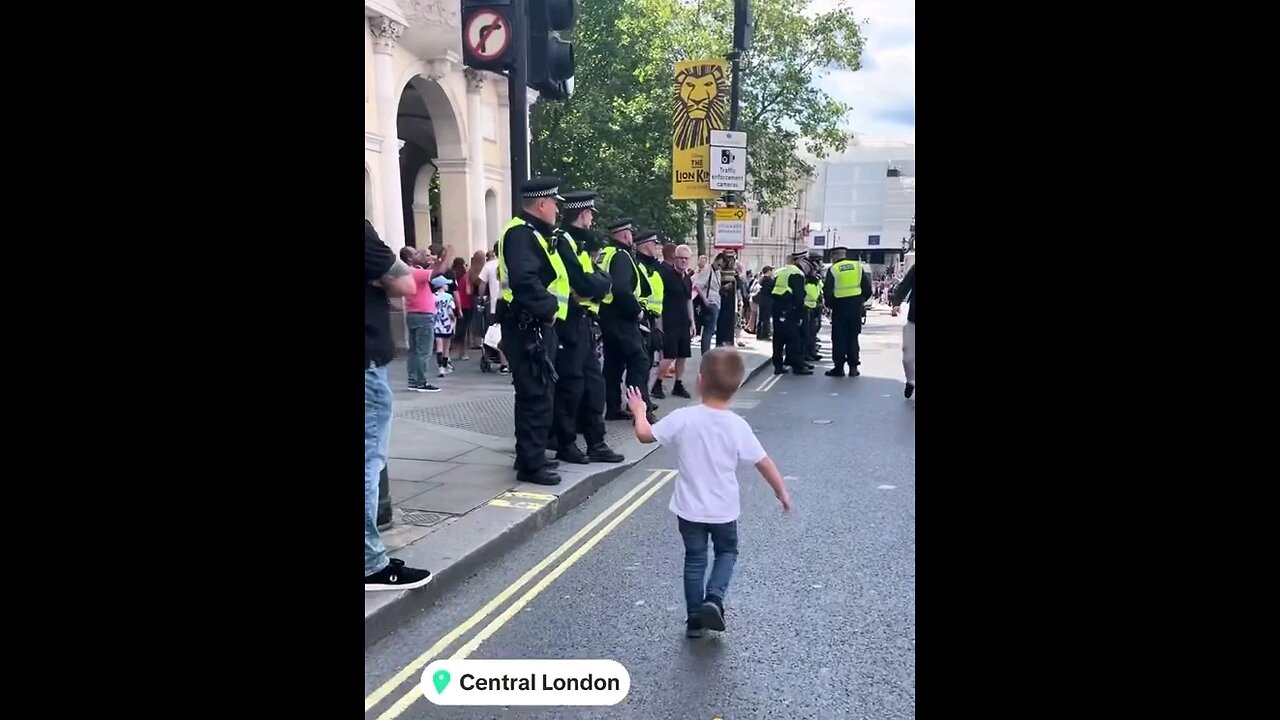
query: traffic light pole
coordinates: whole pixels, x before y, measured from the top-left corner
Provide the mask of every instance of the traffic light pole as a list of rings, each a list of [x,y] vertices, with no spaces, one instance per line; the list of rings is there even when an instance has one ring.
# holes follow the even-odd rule
[[[520,212],[522,205],[521,186],[528,177],[528,117],[527,84],[528,67],[526,42],[527,0],[511,0],[511,41],[514,60],[511,70],[507,74],[508,83],[510,164],[511,172],[511,207],[513,216]]]

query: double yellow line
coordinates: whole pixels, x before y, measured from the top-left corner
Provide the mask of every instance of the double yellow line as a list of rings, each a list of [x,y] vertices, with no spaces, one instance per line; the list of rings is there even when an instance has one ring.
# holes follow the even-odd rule
[[[676,470],[656,469],[622,497],[594,518],[554,551],[501,592],[472,616],[445,635],[366,698],[365,708],[367,713],[406,683],[410,683],[406,692],[376,720],[393,720],[423,696],[416,680],[423,668],[492,613],[623,506],[628,505],[603,527],[536,583],[453,654],[450,659],[465,659],[524,607],[617,527],[624,520],[656,493],[677,474]]]

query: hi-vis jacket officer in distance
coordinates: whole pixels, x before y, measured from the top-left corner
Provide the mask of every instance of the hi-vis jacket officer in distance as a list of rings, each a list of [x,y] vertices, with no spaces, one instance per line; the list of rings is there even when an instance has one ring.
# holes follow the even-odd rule
[[[791,263],[776,270],[774,288],[772,292],[773,340],[773,358],[774,374],[784,374],[789,368],[794,375],[813,375],[811,367],[804,359],[801,334],[802,322],[805,311],[805,276],[810,267],[803,251],[791,255]]]
[[[556,386],[554,416],[551,443],[559,460],[580,464],[592,462],[622,462],[625,458],[605,444],[604,405],[604,380],[600,363],[595,352],[600,301],[608,293],[611,286],[610,276],[594,264],[594,255],[604,244],[591,230],[595,215],[596,191],[583,190],[563,193],[562,226],[555,231],[561,236],[558,248],[566,265],[576,264],[591,283],[591,288],[582,288],[570,278],[573,291],[566,321],[559,326],[557,335],[560,342],[556,365],[559,378]],[[586,440],[587,453],[583,453],[575,443],[579,429]]]
[[[657,421],[649,395],[648,374],[650,363],[639,324],[644,320],[645,313],[639,299],[651,294],[634,258],[633,237],[633,226],[630,218],[622,218],[608,226],[612,236],[608,244],[597,258],[597,264],[610,274],[612,289],[601,301],[601,323],[604,335],[604,361],[606,420],[632,419],[629,412],[624,412],[621,384],[624,368],[626,373],[626,385],[639,388],[649,408],[648,420],[652,423]]]
[[[833,262],[825,277],[823,290],[824,302],[832,311],[832,358],[834,367],[824,375],[835,377],[845,377],[844,364],[849,364],[848,376],[855,377],[859,375],[858,364],[860,352],[859,339],[864,303],[872,291],[870,274],[863,271],[862,263],[856,260],[845,259],[849,248],[837,247],[832,249]]]
[[[498,273],[502,299],[498,303],[497,316],[502,327],[503,349],[511,364],[512,383],[515,389],[516,472],[517,480],[546,485],[557,485],[561,479],[545,457],[546,444],[553,420],[553,400],[557,383],[556,356],[558,344],[556,325],[568,319],[571,289],[575,287],[586,297],[598,289],[583,272],[575,258],[559,249],[560,237],[555,231],[559,179],[543,177],[526,181],[521,187],[524,208],[508,222],[498,243]]]

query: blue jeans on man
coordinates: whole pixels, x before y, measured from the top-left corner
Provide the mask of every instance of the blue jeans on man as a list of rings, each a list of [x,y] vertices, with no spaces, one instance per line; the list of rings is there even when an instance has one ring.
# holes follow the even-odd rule
[[[434,337],[435,315],[431,313],[407,312],[406,317],[408,347],[407,364],[408,385],[412,388],[420,388],[430,384],[429,378],[438,372],[436,360]]]
[[[701,352],[704,354],[708,353],[714,346],[714,341],[716,336],[718,323],[718,318],[720,311],[720,306],[708,303],[704,303],[702,313],[702,327]]]
[[[369,366],[365,372],[365,576],[370,576],[384,569],[390,563],[377,526],[380,475],[386,463],[389,446],[392,413],[392,393],[388,380],[386,367]]]

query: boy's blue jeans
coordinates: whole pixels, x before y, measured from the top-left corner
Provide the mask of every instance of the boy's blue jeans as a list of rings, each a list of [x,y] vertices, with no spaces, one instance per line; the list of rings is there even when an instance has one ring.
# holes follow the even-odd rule
[[[684,586],[688,614],[691,618],[708,595],[715,595],[724,601],[737,557],[737,521],[718,524],[691,522],[678,517],[679,530],[685,545]],[[707,566],[708,536],[714,549],[714,558],[709,579],[706,572]]]

